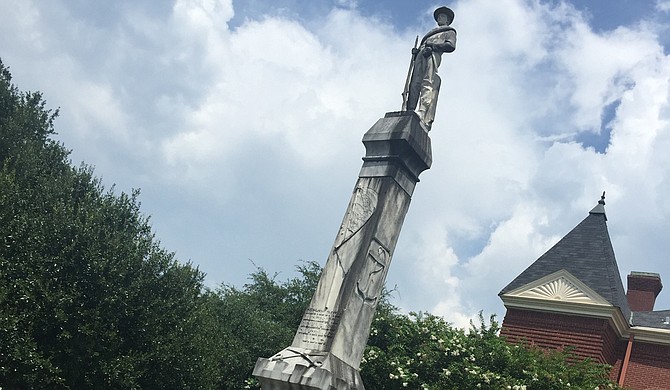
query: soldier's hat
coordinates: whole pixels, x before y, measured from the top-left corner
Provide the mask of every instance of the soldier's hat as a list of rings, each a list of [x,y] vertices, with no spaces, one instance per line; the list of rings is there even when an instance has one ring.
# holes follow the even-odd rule
[[[449,8],[445,6],[444,6],[437,8],[434,12],[434,18],[437,22],[437,18],[439,14],[445,14],[449,17],[449,21],[448,24],[452,23],[454,19],[454,12]]]

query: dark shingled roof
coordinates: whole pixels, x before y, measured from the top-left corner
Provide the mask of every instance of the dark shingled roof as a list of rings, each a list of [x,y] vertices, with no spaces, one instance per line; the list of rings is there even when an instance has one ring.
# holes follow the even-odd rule
[[[640,326],[664,329],[670,330],[670,310],[659,310],[661,311],[634,312],[632,318],[633,326]]]
[[[584,283],[614,306],[619,307],[626,320],[630,319],[630,311],[624,289],[607,228],[603,199],[590,212],[588,216],[556,244],[532,264],[501,291],[500,295],[504,294],[560,270],[564,269]]]

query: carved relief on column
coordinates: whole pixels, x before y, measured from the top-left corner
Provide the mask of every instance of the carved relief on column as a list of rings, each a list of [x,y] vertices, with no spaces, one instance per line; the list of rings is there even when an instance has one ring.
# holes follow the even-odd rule
[[[356,249],[360,243],[362,230],[371,218],[377,208],[378,198],[377,192],[372,188],[364,186],[356,186],[350,204],[337,236],[335,244],[328,259],[324,274],[310,306],[305,313],[295,336],[293,345],[314,350],[327,350],[330,346],[341,319],[340,306],[340,300],[343,294],[342,287],[356,259]]]
[[[328,262],[335,261],[337,265],[336,269],[332,269],[331,282],[329,291],[322,301],[322,307],[326,310],[336,308],[342,293],[341,287],[349,272],[356,258],[356,250],[360,236],[361,231],[371,218],[377,208],[378,200],[378,194],[373,188],[362,186],[357,186],[355,190],[349,207],[339,231]]]
[[[352,197],[351,205],[343,221],[334,246],[335,250],[340,247],[361,229],[367,222],[373,214],[376,209],[378,200],[378,194],[373,188],[357,186]]]
[[[373,239],[368,250],[367,258],[360,275],[359,279],[356,284],[357,293],[359,297],[365,304],[372,305],[376,305],[380,293],[383,287],[386,273],[391,258],[390,251],[386,248],[377,240]]]

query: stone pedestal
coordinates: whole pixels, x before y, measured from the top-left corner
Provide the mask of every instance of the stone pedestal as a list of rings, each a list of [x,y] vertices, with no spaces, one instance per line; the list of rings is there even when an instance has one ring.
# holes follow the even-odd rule
[[[432,161],[429,135],[414,113],[404,111],[388,113],[363,136],[366,154],[351,200],[318,284],[317,289],[290,346],[272,357],[258,359],[253,372],[260,382],[263,390],[299,389],[304,390],[364,390],[358,369],[367,341],[373,316],[383,287],[393,253],[419,174],[430,167]]]

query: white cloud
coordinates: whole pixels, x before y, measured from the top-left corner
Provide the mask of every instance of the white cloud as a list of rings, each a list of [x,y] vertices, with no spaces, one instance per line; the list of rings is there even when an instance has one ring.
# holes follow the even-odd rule
[[[597,132],[600,128],[602,107],[618,99],[632,84],[631,76],[635,68],[645,61],[648,56],[656,56],[660,47],[650,32],[621,27],[610,33],[598,34],[591,31],[588,25],[583,22],[574,25],[573,30],[565,34],[566,45],[558,51],[558,60],[566,75],[566,82],[572,83],[573,90],[570,100],[577,112],[573,119],[574,126],[579,130],[583,129]]]
[[[400,46],[398,37],[389,29],[383,30],[353,11],[333,10],[319,31],[309,31],[296,21],[270,17],[248,21],[234,31],[221,34],[211,31],[202,33],[218,46],[208,52],[219,52],[218,57],[208,55],[213,70],[211,84],[204,94],[205,98],[187,114],[183,130],[163,141],[163,153],[174,169],[187,168],[177,176],[182,180],[197,172],[201,178],[220,173],[227,166],[226,162],[255,143],[272,142],[276,149],[286,148],[283,153],[304,165],[321,166],[325,163],[331,164],[334,156],[343,152],[343,137],[360,138],[361,130],[351,124],[361,117],[376,118],[388,107],[394,92],[398,95],[403,81],[399,78],[396,86],[380,82],[386,73],[401,75],[401,66],[389,68],[371,66],[370,59],[377,58],[382,63],[388,63]],[[366,38],[356,45],[343,38],[352,34]],[[175,10],[186,14],[190,13],[188,9]],[[376,93],[360,93],[377,89]]]
[[[657,0],[656,3],[656,8],[658,11],[665,12],[669,12],[670,10],[670,1],[664,0]]]
[[[416,284],[439,277],[445,281],[432,284],[439,299],[421,295],[417,299],[403,298],[405,307],[430,306],[451,321],[461,323],[481,309],[503,312],[495,295],[552,244],[583,219],[595,204],[601,191],[606,189],[610,225],[623,276],[635,266],[644,267],[643,271],[662,272],[664,262],[640,261],[636,254],[650,252],[639,247],[641,242],[648,243],[649,229],[668,230],[667,202],[664,198],[670,176],[667,154],[656,149],[667,145],[669,109],[668,104],[668,61],[655,37],[644,24],[607,33],[595,33],[572,7],[562,5],[552,8],[517,2],[497,7],[469,1],[456,9],[460,22],[476,19],[478,24],[496,18],[516,27],[529,25],[519,31],[535,31],[530,42],[508,39],[507,29],[498,23],[482,29],[466,25],[459,29],[460,48],[444,62],[448,92],[459,91],[441,100],[437,123],[433,132],[434,170],[441,170],[440,177],[430,176],[416,191],[431,191],[431,208],[413,204],[410,213],[421,213],[415,219],[442,222],[443,236],[440,240],[431,233],[421,229],[421,247],[440,247],[450,260],[442,263],[414,248],[413,253],[422,261],[438,264],[442,272],[429,271],[416,276],[412,282]],[[611,144],[605,156],[574,142],[559,141],[579,131],[600,131],[603,107],[621,99],[613,123]],[[475,254],[454,249],[474,239]],[[652,251],[656,259],[664,251],[657,242]],[[490,44],[496,40],[505,43],[512,41],[512,46]],[[447,236],[457,236],[462,243],[448,241]],[[474,44],[466,48],[465,37]],[[641,231],[639,224],[650,226]]]
[[[242,283],[252,266],[243,262],[249,257],[272,271],[290,271],[298,258],[324,260],[352,189],[363,150],[359,139],[384,112],[398,110],[412,42],[428,25],[401,32],[359,12],[355,2],[347,1],[349,9],[335,8],[318,23],[261,14],[241,17],[242,23],[230,28],[235,12],[232,1],[179,1],[160,14],[129,3],[119,9],[123,17],[98,23],[67,12],[67,2],[4,4],[0,22],[3,61],[11,67],[20,88],[43,90],[48,101],[62,107],[58,129],[76,157],[97,165],[97,173],[125,187],[143,187],[149,193],[142,206],[151,208],[159,236],[169,249],[199,264],[214,282]],[[440,71],[443,82],[436,122],[431,133],[434,162],[417,187],[389,275],[391,285],[398,284],[400,305],[407,310],[431,310],[462,326],[480,310],[502,313],[496,293],[552,244],[585,217],[603,190],[607,190],[607,210],[615,249],[624,275],[630,268],[670,274],[664,254],[670,250],[661,235],[669,230],[670,205],[665,196],[670,190],[669,63],[650,26],[643,23],[597,33],[572,5],[509,0],[494,3],[478,0],[454,4],[459,39],[456,52],[445,55]],[[600,130],[604,106],[620,100],[613,122],[611,144],[604,155],[571,140],[577,132]]]
[[[234,15],[233,5],[231,0],[177,0],[174,5],[173,10],[175,18],[179,23],[194,30],[200,30],[206,35],[213,31],[226,31],[226,24]]]

